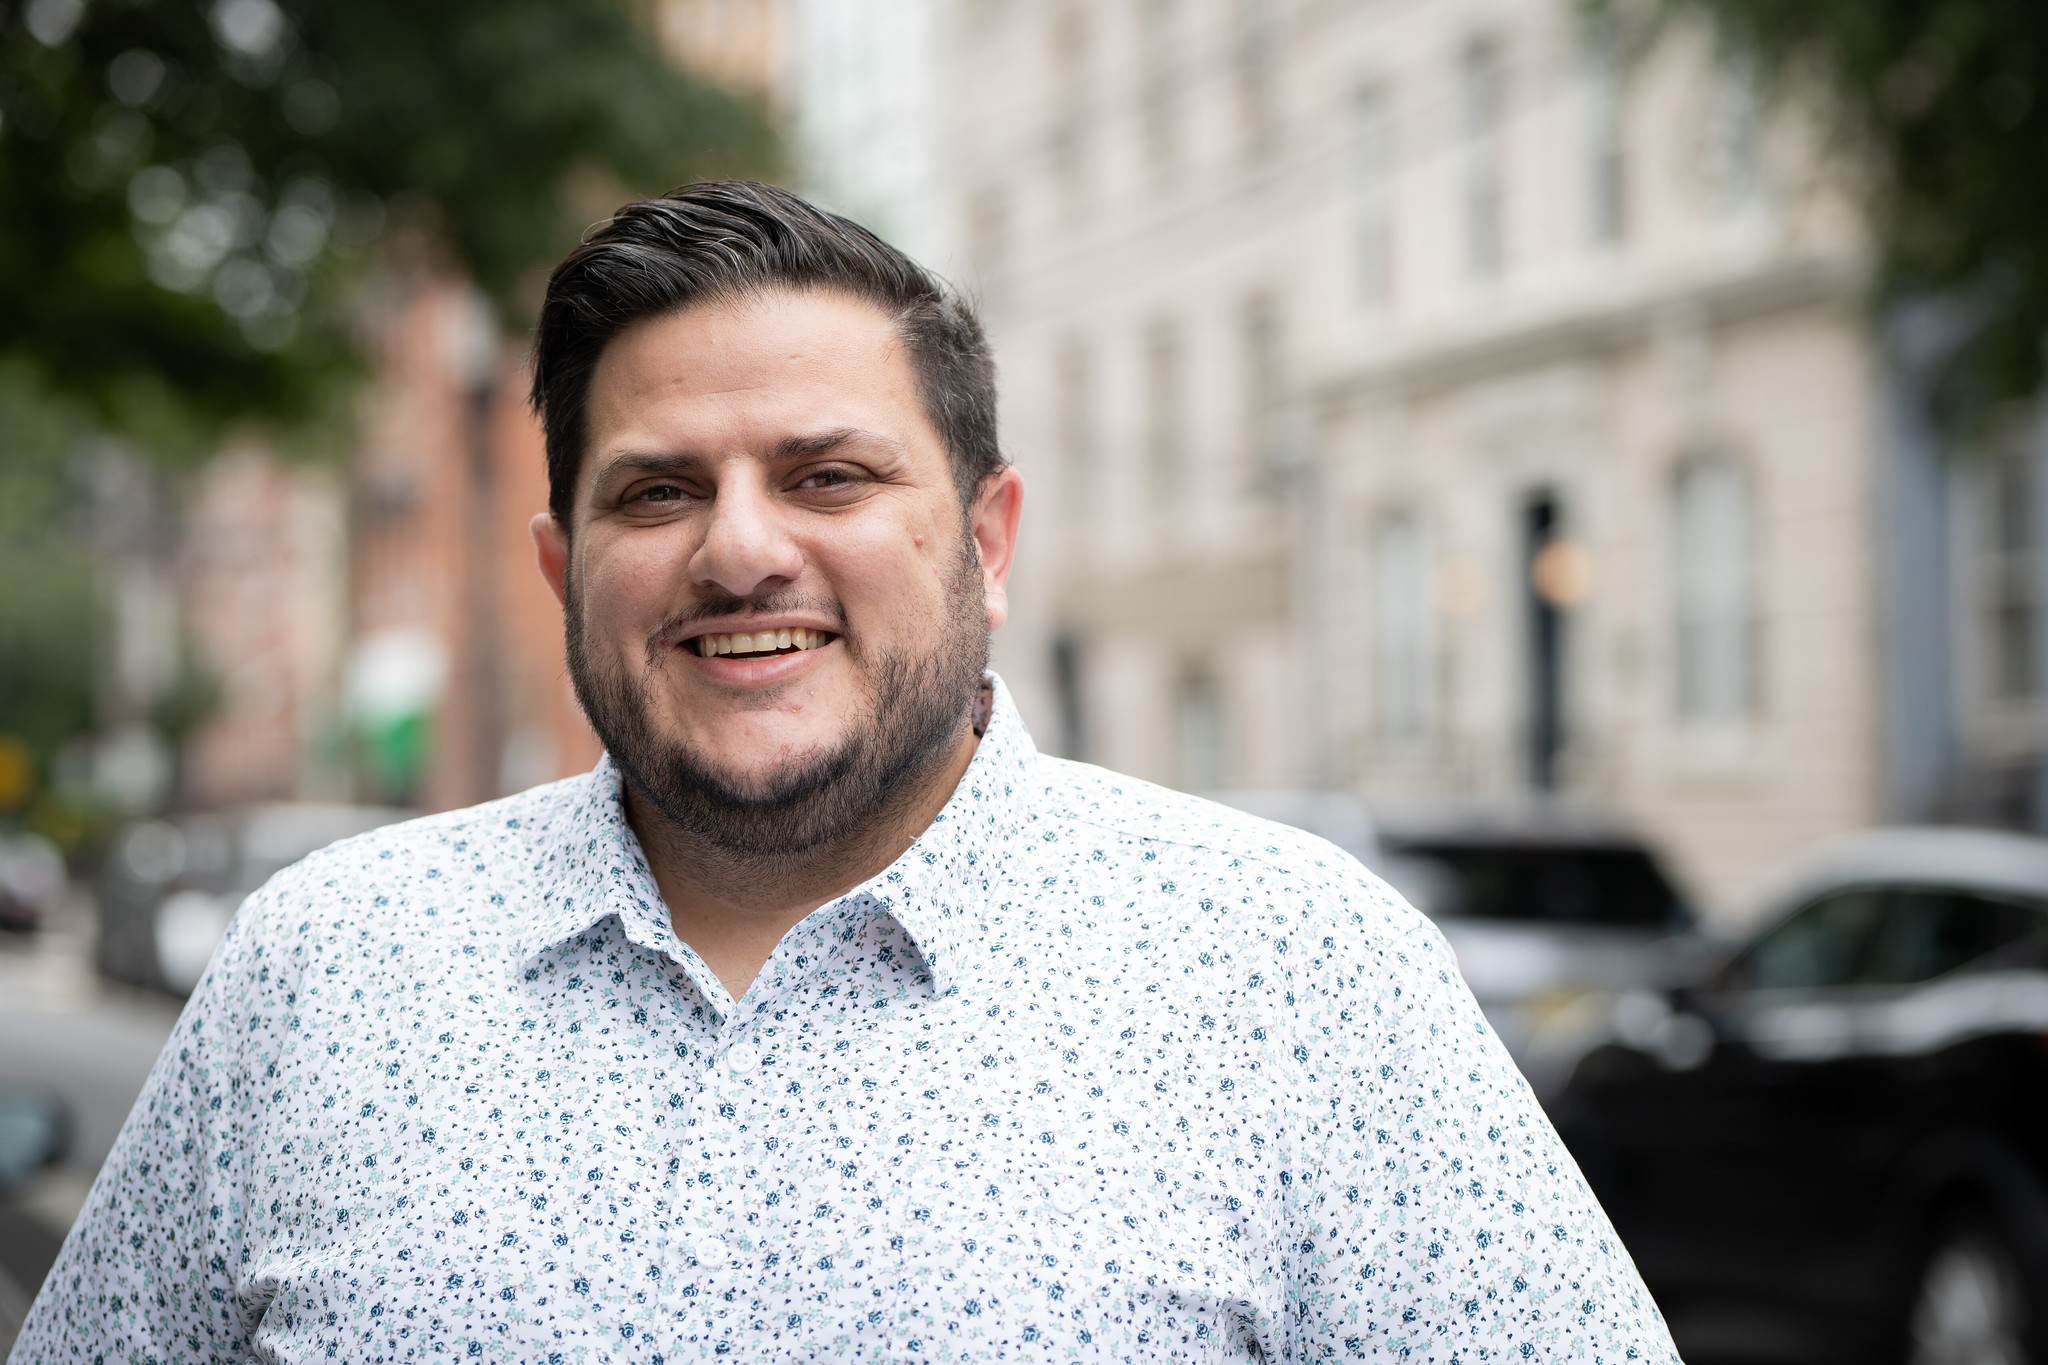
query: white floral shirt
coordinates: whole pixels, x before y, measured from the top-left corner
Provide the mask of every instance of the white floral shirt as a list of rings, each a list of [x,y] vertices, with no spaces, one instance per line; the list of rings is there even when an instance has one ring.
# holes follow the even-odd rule
[[[280,874],[245,904],[159,1062],[25,1326],[13,1362],[524,1362],[1169,1360],[1676,1361],[1665,1326],[1604,1215],[1460,980],[1436,930],[1348,856],[1311,836],[1102,770],[1039,756],[999,684],[992,723],[950,805],[894,865],[794,928],[738,1003],[672,930],[606,761],[586,776],[343,841]]]

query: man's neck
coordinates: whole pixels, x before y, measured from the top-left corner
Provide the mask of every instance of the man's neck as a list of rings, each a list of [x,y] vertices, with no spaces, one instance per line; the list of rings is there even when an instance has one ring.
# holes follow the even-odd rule
[[[678,937],[706,962],[736,1002],[742,998],[785,934],[812,912],[886,869],[924,832],[952,796],[978,748],[979,735],[965,727],[960,739],[946,756],[877,813],[876,819],[844,841],[796,860],[748,861],[706,843],[667,819],[627,783],[624,790],[626,815],[644,850]]]

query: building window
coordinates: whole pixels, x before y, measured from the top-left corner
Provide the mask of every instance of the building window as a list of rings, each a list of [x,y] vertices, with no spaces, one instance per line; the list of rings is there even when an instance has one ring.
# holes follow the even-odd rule
[[[1610,246],[1623,241],[1628,229],[1628,173],[1623,72],[1614,40],[1597,37],[1588,49],[1586,80],[1586,160],[1589,236],[1595,245]]]
[[[1183,791],[1212,791],[1224,786],[1228,778],[1226,717],[1221,690],[1212,672],[1198,667],[1183,674],[1179,684],[1176,709],[1178,776]]]
[[[1420,517],[1410,510],[1384,516],[1375,529],[1371,547],[1371,582],[1374,725],[1382,739],[1395,742],[1419,740],[1432,730],[1435,695],[1435,639],[1431,565],[1425,532]]]
[[[1181,0],[1142,0],[1140,13],[1141,41],[1141,134],[1146,159],[1157,181],[1166,182],[1177,168],[1179,155],[1178,97],[1181,59],[1179,27]]]
[[[1246,155],[1253,163],[1267,160],[1278,150],[1280,123],[1278,101],[1278,65],[1281,14],[1279,0],[1235,0],[1235,74]]]
[[[1277,458],[1277,412],[1282,394],[1280,318],[1277,305],[1270,295],[1260,293],[1245,301],[1240,318],[1240,341],[1246,449],[1251,470],[1269,472]]]
[[[1079,539],[1090,521],[1097,494],[1094,379],[1092,359],[1086,340],[1071,336],[1061,343],[1055,363],[1058,477],[1061,511],[1070,541]]]
[[[1051,35],[1052,53],[1053,115],[1051,133],[1051,158],[1055,179],[1070,212],[1077,211],[1087,197],[1084,137],[1088,119],[1087,97],[1090,36],[1088,11],[1079,4],[1065,4],[1054,12]]]
[[[1502,127],[1505,99],[1505,78],[1498,46],[1490,40],[1480,40],[1467,47],[1460,68],[1460,105],[1464,136],[1463,218],[1467,268],[1476,278],[1493,278],[1502,271],[1504,260],[1504,156]]]
[[[984,288],[1004,274],[1009,262],[1009,217],[1007,201],[1002,190],[994,186],[984,186],[970,194],[966,216],[966,244],[972,269]]]
[[[1522,515],[1526,641],[1526,718],[1530,784],[1537,791],[1551,791],[1559,785],[1559,760],[1565,745],[1567,631],[1569,610],[1584,594],[1585,578],[1583,549],[1565,535],[1564,506],[1551,490],[1537,490],[1523,502]]]
[[[1377,87],[1361,90],[1352,101],[1350,147],[1351,190],[1354,213],[1352,246],[1356,301],[1365,309],[1381,309],[1390,301],[1393,279],[1392,202],[1391,188],[1393,151],[1389,99],[1385,91]]]
[[[1706,121],[1708,190],[1715,211],[1728,217],[1738,217],[1758,204],[1763,186],[1761,149],[1762,131],[1762,104],[1757,73],[1747,65],[1732,59],[1714,73],[1710,88],[1708,116]]]
[[[1689,460],[1680,470],[1674,487],[1675,621],[1677,709],[1682,720],[1733,723],[1749,717],[1754,704],[1752,512],[1748,481],[1741,466],[1723,455]]]
[[[1997,457],[1988,471],[1979,600],[1982,604],[1986,679],[1991,700],[2025,700],[2038,694],[2038,603],[2035,534],[2035,470],[2033,461],[2024,449]]]
[[[1184,360],[1180,329],[1174,321],[1163,318],[1154,320],[1146,330],[1144,375],[1145,447],[1149,490],[1158,509],[1168,510],[1178,498],[1184,480],[1185,468],[1182,371]]]
[[[1051,643],[1051,670],[1059,718],[1059,755],[1075,761],[1085,761],[1087,756],[1087,721],[1085,704],[1083,647],[1079,636],[1072,631],[1062,630],[1055,633]]]

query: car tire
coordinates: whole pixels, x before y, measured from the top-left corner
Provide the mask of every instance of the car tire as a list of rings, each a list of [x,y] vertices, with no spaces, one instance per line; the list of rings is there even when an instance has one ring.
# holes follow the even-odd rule
[[[2035,1350],[2038,1326],[2024,1270],[2009,1241],[1989,1218],[1976,1214],[1946,1221],[1921,1264],[1907,1319],[1907,1365],[2045,1365]]]

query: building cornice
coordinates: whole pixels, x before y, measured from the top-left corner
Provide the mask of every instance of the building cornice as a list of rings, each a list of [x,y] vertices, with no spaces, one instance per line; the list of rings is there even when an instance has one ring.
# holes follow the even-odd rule
[[[1477,381],[1547,363],[1605,353],[1642,343],[1676,319],[1708,327],[1805,307],[1852,304],[1861,298],[1869,275],[1861,259],[1840,255],[1801,254],[1777,257],[1764,264],[1698,275],[1637,290],[1500,320],[1500,309],[1478,326],[1449,330],[1413,343],[1395,343],[1368,358],[1327,363],[1310,373],[1297,396],[1319,411],[1336,408],[1362,398],[1405,395]]]

